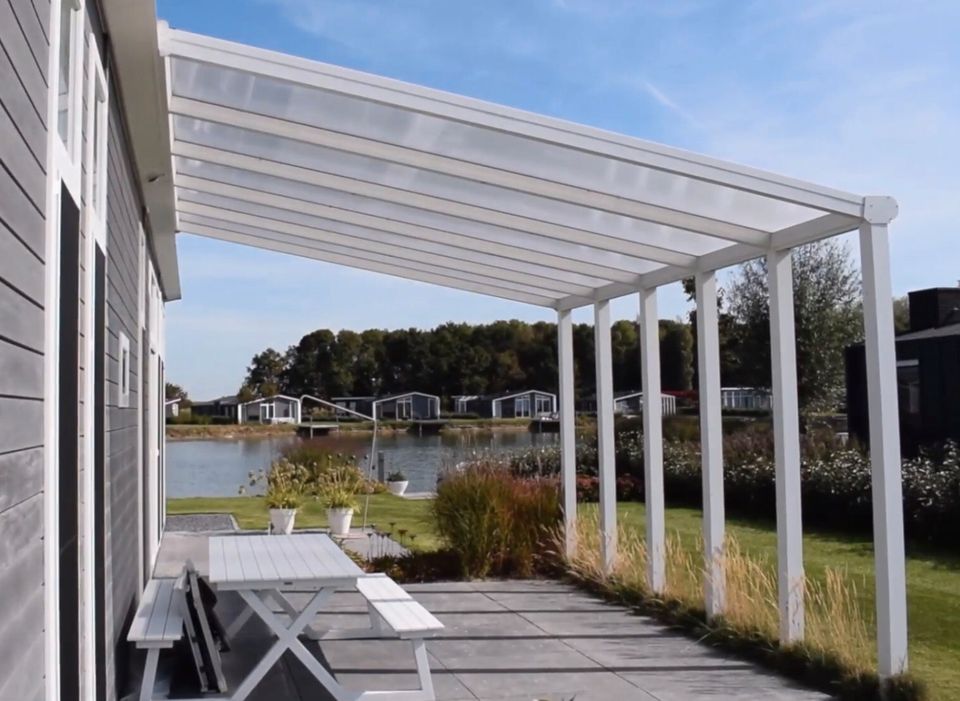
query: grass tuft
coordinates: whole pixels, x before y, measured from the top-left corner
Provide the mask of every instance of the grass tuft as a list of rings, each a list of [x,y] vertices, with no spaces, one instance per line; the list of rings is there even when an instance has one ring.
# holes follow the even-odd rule
[[[876,665],[871,618],[862,606],[857,580],[841,568],[827,568],[823,580],[805,579],[803,584],[805,603],[805,640],[800,644],[780,645],[776,569],[766,557],[747,554],[735,538],[728,537],[721,566],[726,582],[725,615],[708,620],[702,604],[706,571],[703,549],[684,544],[678,534],[669,536],[665,546],[666,590],[656,594],[649,589],[646,577],[648,553],[645,540],[633,529],[619,528],[617,557],[611,573],[605,572],[601,554],[599,525],[595,515],[584,515],[578,521],[577,552],[572,558],[562,558],[568,576],[588,589],[685,630],[702,641],[755,660],[803,682],[845,699],[872,699],[882,698],[918,701],[928,698],[925,686],[907,674],[882,684],[874,671]],[[553,552],[562,553],[563,537],[559,531],[554,536]]]

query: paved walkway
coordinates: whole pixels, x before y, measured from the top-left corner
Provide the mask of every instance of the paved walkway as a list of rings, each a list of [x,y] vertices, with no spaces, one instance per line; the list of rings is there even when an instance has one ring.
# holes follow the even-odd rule
[[[404,587],[447,626],[440,637],[427,643],[439,701],[570,701],[689,701],[729,699],[748,701],[815,701],[829,697],[798,687],[745,661],[733,659],[621,607],[609,605],[565,583],[535,580],[411,584]],[[362,640],[310,643],[312,650],[346,687],[357,690],[413,688],[417,681],[409,645],[400,641]],[[289,652],[250,698],[255,701],[316,701],[329,698]],[[233,651],[224,654],[224,668],[233,687],[271,643],[263,626],[254,616],[233,640]],[[354,628],[365,623],[366,607],[357,592],[337,593],[318,623]],[[196,554],[203,540],[193,535],[171,540],[167,534],[157,571],[162,575],[182,561],[185,537]],[[240,611],[243,603],[234,595],[223,593],[217,608],[227,625]],[[201,571],[205,570],[205,557],[193,558]]]

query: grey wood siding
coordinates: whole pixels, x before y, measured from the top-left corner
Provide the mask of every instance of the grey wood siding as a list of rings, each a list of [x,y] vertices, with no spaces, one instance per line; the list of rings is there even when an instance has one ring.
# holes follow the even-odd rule
[[[107,229],[107,265],[106,404],[106,451],[108,480],[109,535],[106,550],[108,561],[108,600],[112,606],[111,613],[113,654],[107,654],[107,662],[116,666],[107,677],[121,687],[125,682],[127,646],[124,635],[138,601],[141,560],[139,512],[141,457],[138,445],[140,372],[138,298],[141,287],[139,259],[140,216],[141,208],[121,111],[116,99],[111,99],[108,152]],[[126,406],[120,406],[120,367],[119,336],[122,332],[129,340],[129,400]],[[112,699],[124,689],[115,687],[110,693]]]
[[[49,4],[44,0],[5,0],[0,3],[0,211],[0,591],[3,613],[0,617],[0,698],[39,699],[44,691],[43,506],[43,378],[44,280],[46,169],[47,31]]]

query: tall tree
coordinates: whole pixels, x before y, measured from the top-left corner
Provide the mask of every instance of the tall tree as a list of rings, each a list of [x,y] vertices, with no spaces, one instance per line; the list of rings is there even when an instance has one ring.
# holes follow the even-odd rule
[[[274,395],[286,390],[284,385],[287,368],[287,357],[271,347],[254,356],[247,370],[247,375],[243,385],[256,397],[265,397]]]
[[[906,294],[900,297],[894,298],[893,302],[894,320],[895,333],[904,333],[910,330],[910,317],[909,298]]]
[[[846,243],[834,240],[811,243],[795,249],[793,255],[793,280],[799,401],[806,410],[832,409],[841,401],[844,383],[844,347],[862,340],[862,311],[860,305],[860,280]],[[739,325],[738,357],[744,385],[770,387],[770,350],[769,305],[765,257],[740,266],[730,284],[726,295],[731,313]]]

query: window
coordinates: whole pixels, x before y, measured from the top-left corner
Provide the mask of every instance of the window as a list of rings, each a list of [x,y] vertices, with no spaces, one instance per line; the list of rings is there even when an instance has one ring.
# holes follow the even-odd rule
[[[552,410],[552,400],[548,397],[538,395],[536,398],[536,415],[550,414]],[[629,405],[624,404],[621,408],[622,411],[624,409]]]
[[[920,382],[919,361],[913,358],[912,360],[897,361],[898,399],[901,413],[907,417],[919,417],[921,412],[920,395]]]
[[[413,411],[413,399],[408,397],[397,401],[396,408],[396,415],[398,419],[408,419],[412,417]]]
[[[520,397],[515,400],[515,417],[530,417],[530,400],[528,396]]]
[[[119,337],[118,368],[118,398],[117,405],[121,407],[129,407],[130,382],[130,349],[129,340],[125,333],[120,332]]]
[[[108,85],[96,47],[96,40],[91,35],[87,69],[88,81],[86,98],[87,108],[85,130],[86,134],[84,160],[86,165],[87,177],[85,185],[85,195],[88,217],[88,227],[100,247],[106,249],[107,148],[109,119],[108,100]]]
[[[75,0],[61,0],[60,11],[58,53],[59,64],[57,86],[57,135],[66,152],[68,162],[75,164],[78,160],[79,124],[78,115],[81,103],[78,85],[81,72],[78,65],[80,57],[78,50],[82,43],[80,29],[82,20],[79,2]]]

